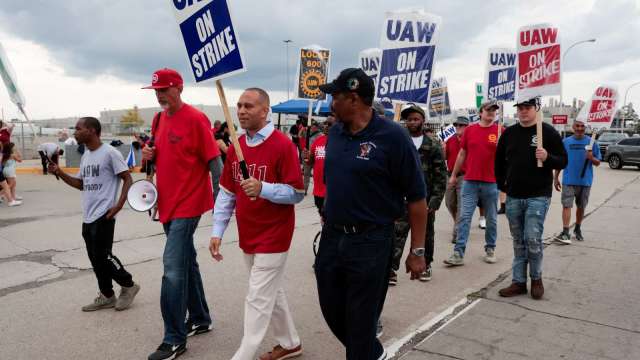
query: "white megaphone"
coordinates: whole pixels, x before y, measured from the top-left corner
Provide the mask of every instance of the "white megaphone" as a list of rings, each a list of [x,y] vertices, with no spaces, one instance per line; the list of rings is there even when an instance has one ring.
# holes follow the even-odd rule
[[[151,210],[156,205],[158,197],[158,192],[156,187],[150,180],[142,179],[133,183],[129,189],[127,195],[127,201],[132,209],[139,212],[146,212]]]

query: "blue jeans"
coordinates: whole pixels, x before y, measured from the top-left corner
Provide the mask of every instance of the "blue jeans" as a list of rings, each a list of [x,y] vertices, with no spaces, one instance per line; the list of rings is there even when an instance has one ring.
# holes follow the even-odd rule
[[[513,239],[514,257],[512,268],[512,283],[527,283],[527,263],[529,266],[529,273],[532,280],[537,280],[541,279],[542,273],[543,249],[542,237],[544,228],[544,222],[550,203],[550,197],[539,197],[522,199],[507,197],[506,204],[506,216],[509,222],[510,230]]]
[[[185,318],[188,310],[190,321],[197,325],[208,325],[212,322],[207,305],[193,241],[193,235],[201,218],[197,217],[171,220],[163,225],[167,240],[164,251],[163,257],[164,273],[162,278],[161,295],[161,310],[164,322],[165,334],[163,342],[174,345],[185,343],[187,338],[187,330],[185,326]]]
[[[461,199],[460,212],[456,230],[457,230],[457,236],[454,251],[464,256],[469,235],[470,227],[472,219],[475,209],[480,201],[485,212],[485,216],[487,225],[485,231],[485,250],[490,248],[492,249],[496,248],[497,230],[497,211],[498,191],[496,183],[492,183],[479,181],[468,181],[464,180],[461,191]]]
[[[377,360],[383,352],[383,346],[376,337],[376,325],[383,307],[387,291],[394,232],[393,224],[386,225],[357,234],[346,234],[326,224],[323,228],[318,254],[315,261],[315,269],[320,306],[325,320],[334,335],[346,347],[346,360]]]

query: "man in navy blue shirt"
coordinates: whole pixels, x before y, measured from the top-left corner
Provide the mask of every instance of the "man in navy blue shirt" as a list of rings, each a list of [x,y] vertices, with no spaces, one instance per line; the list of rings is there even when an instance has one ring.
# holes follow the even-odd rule
[[[315,267],[320,305],[328,326],[345,347],[347,359],[369,360],[386,359],[386,352],[376,336],[376,324],[382,309],[387,289],[394,230],[394,221],[401,217],[405,198],[408,202],[409,220],[411,228],[411,250],[406,261],[406,270],[411,273],[411,279],[417,279],[425,269],[424,246],[427,213],[425,185],[417,152],[406,131],[393,122],[381,118],[372,111],[374,83],[361,69],[351,68],[342,71],[333,82],[319,87],[322,91],[333,95],[332,108],[338,121],[330,130],[325,156],[325,181],[327,189],[325,207],[325,222]]]

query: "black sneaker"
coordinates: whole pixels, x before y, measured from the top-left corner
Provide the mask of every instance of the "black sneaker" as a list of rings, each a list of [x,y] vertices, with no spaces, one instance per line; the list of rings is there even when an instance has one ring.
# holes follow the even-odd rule
[[[391,270],[389,277],[389,286],[394,286],[397,284],[398,280],[398,279],[397,275],[395,271]]]
[[[173,345],[165,343],[162,343],[155,352],[149,355],[148,360],[166,360],[175,359],[186,351],[186,343],[181,344],[177,345]]]
[[[213,325],[211,324],[207,324],[197,325],[193,323],[189,320],[188,319],[185,323],[185,327],[187,332],[187,336],[190,337],[196,335],[198,335],[204,333],[209,332],[213,329]]]
[[[575,231],[574,234],[576,240],[579,241],[584,241],[584,238],[581,232],[582,231]]]

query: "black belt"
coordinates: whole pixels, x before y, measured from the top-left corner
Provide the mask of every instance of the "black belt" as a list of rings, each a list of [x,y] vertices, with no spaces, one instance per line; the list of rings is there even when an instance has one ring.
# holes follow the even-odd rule
[[[381,226],[381,225],[373,223],[361,223],[359,224],[327,224],[331,229],[337,230],[346,234],[354,234],[363,233],[374,229]]]

